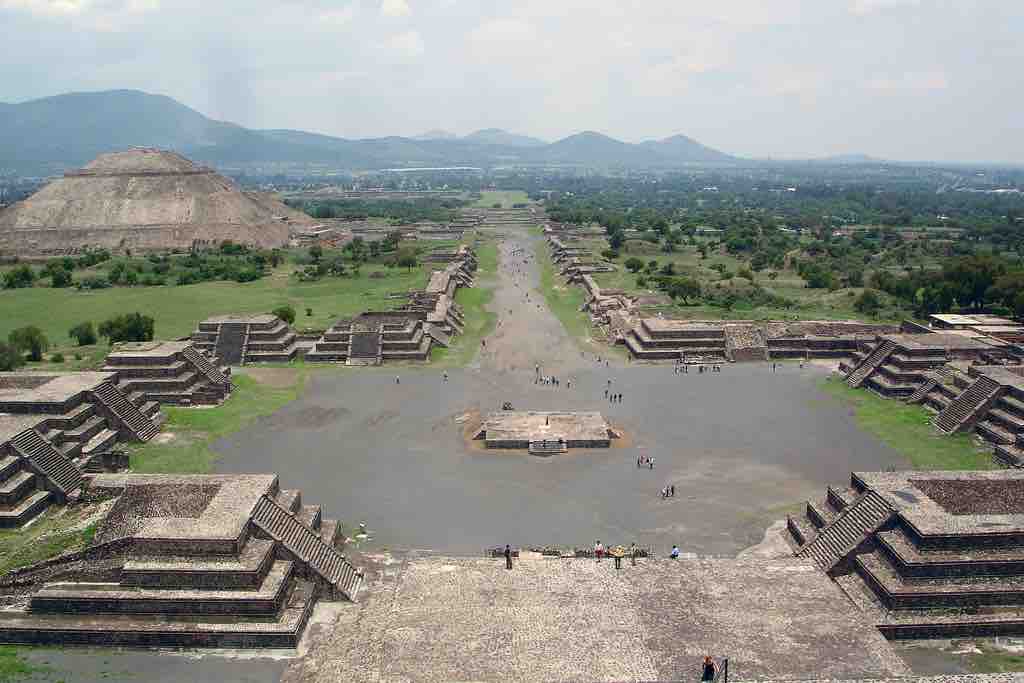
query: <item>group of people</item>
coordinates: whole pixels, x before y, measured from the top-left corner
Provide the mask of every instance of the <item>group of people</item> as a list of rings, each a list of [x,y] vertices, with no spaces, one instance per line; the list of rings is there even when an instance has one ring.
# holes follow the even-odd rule
[[[637,467],[640,468],[646,466],[650,469],[653,470],[655,462],[654,457],[642,456],[637,457]]]
[[[622,403],[623,394],[620,392],[615,393],[611,392],[607,389],[605,389],[605,398],[609,400],[609,402],[614,403]]]
[[[665,486],[662,490],[661,494],[663,499],[671,497],[675,497],[675,489],[674,484],[670,484]]]

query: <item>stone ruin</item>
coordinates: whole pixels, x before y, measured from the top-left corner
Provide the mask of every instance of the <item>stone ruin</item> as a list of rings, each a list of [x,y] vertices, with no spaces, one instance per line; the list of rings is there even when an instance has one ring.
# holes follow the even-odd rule
[[[880,335],[873,340],[864,342],[852,356],[840,364],[846,383],[853,388],[864,386],[884,397],[922,405],[935,414],[931,422],[941,433],[973,432],[994,448],[994,456],[1006,465],[1017,467],[1024,465],[1024,365],[1019,364],[1024,355],[1017,345],[991,337],[978,337],[944,331],[923,333]]]
[[[155,341],[116,344],[105,362],[104,371],[117,373],[117,386],[126,394],[141,393],[145,401],[177,405],[216,405],[226,399],[232,388],[230,380],[213,362],[192,343],[187,341]]]
[[[256,362],[289,362],[306,350],[300,343],[294,330],[277,316],[266,314],[252,315],[226,315],[213,317],[201,322],[192,336],[192,342],[196,348],[214,358],[218,366],[243,365]]]
[[[0,253],[31,257],[47,257],[100,248],[116,251],[150,252],[191,249],[195,244],[218,244],[226,240],[258,248],[286,247],[291,231],[311,225],[315,221],[269,195],[241,191],[232,181],[171,151],[139,148],[101,155],[82,169],[68,172],[33,195],[0,211]]]
[[[452,260],[441,270],[433,271],[426,289],[405,294],[407,302],[391,312],[365,312],[353,318],[338,321],[318,339],[304,356],[308,362],[343,362],[349,365],[376,365],[390,361],[426,361],[434,343],[446,347],[450,344],[451,338],[464,330],[465,321],[461,307],[453,300],[459,287],[474,285],[473,275],[477,266],[475,255],[468,247],[462,246],[455,254],[456,258]]]
[[[1015,469],[989,472],[931,471],[852,473],[849,489],[828,488],[823,498],[807,501],[804,513],[788,517],[787,524],[796,555],[809,558],[835,580],[856,607],[889,639],[984,637],[1024,633],[1024,491],[1024,472]]]
[[[125,458],[112,451],[119,441],[147,441],[157,434],[162,417],[159,404],[137,389],[127,393],[119,386],[117,372],[80,372],[76,373],[0,373],[0,527],[20,527],[32,520],[52,503],[65,503],[79,495],[86,472],[126,466]]]
[[[524,449],[535,455],[548,456],[566,451],[571,448],[610,448],[612,438],[617,436],[600,412],[530,411],[512,411],[504,410],[488,414],[474,440],[482,440],[487,448]]]
[[[296,648],[316,600],[355,600],[364,577],[339,550],[340,528],[338,522],[323,518],[320,506],[304,504],[299,491],[280,489],[277,475],[161,475],[99,474],[85,484],[83,499],[116,499],[89,547],[0,577],[0,590],[13,598],[16,604],[0,612],[0,643],[167,647]]]

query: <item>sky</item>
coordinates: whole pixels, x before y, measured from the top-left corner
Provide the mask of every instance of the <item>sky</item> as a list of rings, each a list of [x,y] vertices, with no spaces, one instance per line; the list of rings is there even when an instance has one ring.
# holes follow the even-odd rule
[[[0,0],[0,101],[11,103],[67,92],[127,88],[168,95],[206,115],[255,128],[293,128],[352,138],[419,134],[436,128],[463,134],[494,126],[552,141],[588,129],[633,142],[681,133],[725,152],[746,157],[802,158],[857,153],[897,160],[1024,162],[1024,3],[1014,0],[613,0]]]

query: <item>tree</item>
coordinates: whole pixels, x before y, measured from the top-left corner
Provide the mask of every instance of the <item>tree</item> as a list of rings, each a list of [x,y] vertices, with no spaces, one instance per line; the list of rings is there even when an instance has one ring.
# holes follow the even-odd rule
[[[6,343],[0,342],[0,371],[8,372],[23,366],[25,362],[23,356],[12,346]]]
[[[14,349],[21,353],[28,353],[31,361],[40,361],[44,352],[49,348],[49,341],[43,332],[37,326],[26,326],[12,331],[9,335],[8,342]]]
[[[69,331],[68,336],[76,340],[78,346],[85,346],[94,344],[98,341],[95,329],[91,321],[85,321],[73,327]]]
[[[687,277],[680,277],[673,280],[669,286],[668,291],[669,296],[674,299],[682,299],[684,304],[687,305],[690,299],[699,297],[701,293],[700,283],[696,279]]]
[[[662,275],[671,276],[675,275],[675,266],[673,262],[669,262],[661,267],[660,272]]]
[[[875,291],[870,289],[865,289],[856,299],[853,305],[855,310],[873,317],[877,314],[881,307],[881,303],[880,299]]]
[[[617,251],[621,249],[625,241],[625,236],[624,232],[620,230],[617,230],[610,233],[608,237],[608,242],[611,249]]]
[[[644,262],[640,259],[635,257],[631,257],[626,260],[624,264],[627,269],[632,273],[636,273],[644,267]]]
[[[154,335],[154,318],[136,312],[128,314],[123,314],[102,322],[98,327],[98,331],[101,336],[107,337],[111,344],[128,341],[136,342],[152,340]]]
[[[323,255],[323,248],[319,244],[315,244],[309,248],[309,252],[310,256],[314,262],[319,262]]]
[[[415,252],[409,248],[404,248],[399,250],[397,258],[397,265],[401,267],[406,267],[409,273],[413,267],[417,266],[417,260]]]
[[[3,285],[5,289],[26,288],[32,286],[36,278],[35,272],[27,265],[20,265],[3,274]]]
[[[295,309],[290,305],[286,304],[277,307],[271,311],[271,314],[279,318],[290,325],[294,323],[296,316]]]
[[[53,271],[51,275],[51,286],[54,288],[62,288],[69,287],[72,283],[72,277],[71,273],[63,268],[58,268]]]

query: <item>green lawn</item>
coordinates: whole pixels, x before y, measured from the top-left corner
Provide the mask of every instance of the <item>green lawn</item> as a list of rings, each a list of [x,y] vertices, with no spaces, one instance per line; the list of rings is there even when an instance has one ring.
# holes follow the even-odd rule
[[[972,654],[966,655],[967,662],[973,673],[993,673],[1016,672],[1024,671],[1024,654],[992,649],[982,645],[980,654]]]
[[[586,299],[584,289],[580,286],[566,284],[556,271],[556,267],[551,258],[550,248],[545,241],[537,241],[536,257],[541,269],[539,290],[548,306],[561,323],[569,335],[580,346],[596,352],[596,347],[589,343],[593,330],[588,313],[580,310]],[[599,348],[602,353],[609,354],[609,349],[606,345]]]
[[[970,434],[941,435],[930,425],[931,413],[921,406],[905,404],[899,401],[884,399],[866,389],[853,389],[836,377],[830,377],[820,383],[821,388],[832,397],[852,406],[857,424],[878,437],[908,460],[913,468],[923,470],[983,470],[996,468],[989,451],[978,445]]]
[[[481,198],[471,205],[478,208],[491,208],[496,204],[500,203],[504,209],[508,209],[513,208],[513,204],[529,202],[529,197],[525,191],[514,190],[512,191],[481,191]]]
[[[256,380],[262,370],[258,368],[252,371],[255,375],[235,374],[232,379],[236,389],[221,406],[209,408],[194,407],[182,408],[169,406],[164,408],[168,418],[162,429],[162,435],[152,441],[132,447],[130,454],[132,471],[140,473],[209,473],[212,469],[216,456],[211,449],[212,443],[218,439],[238,431],[246,424],[272,413],[299,396],[304,388],[309,369],[302,365],[292,368],[269,368],[268,372],[287,373],[285,382],[265,383]]]
[[[36,676],[50,672],[48,667],[32,665],[20,655],[26,649],[8,645],[0,646],[0,683],[12,683],[25,680],[41,680]]]

